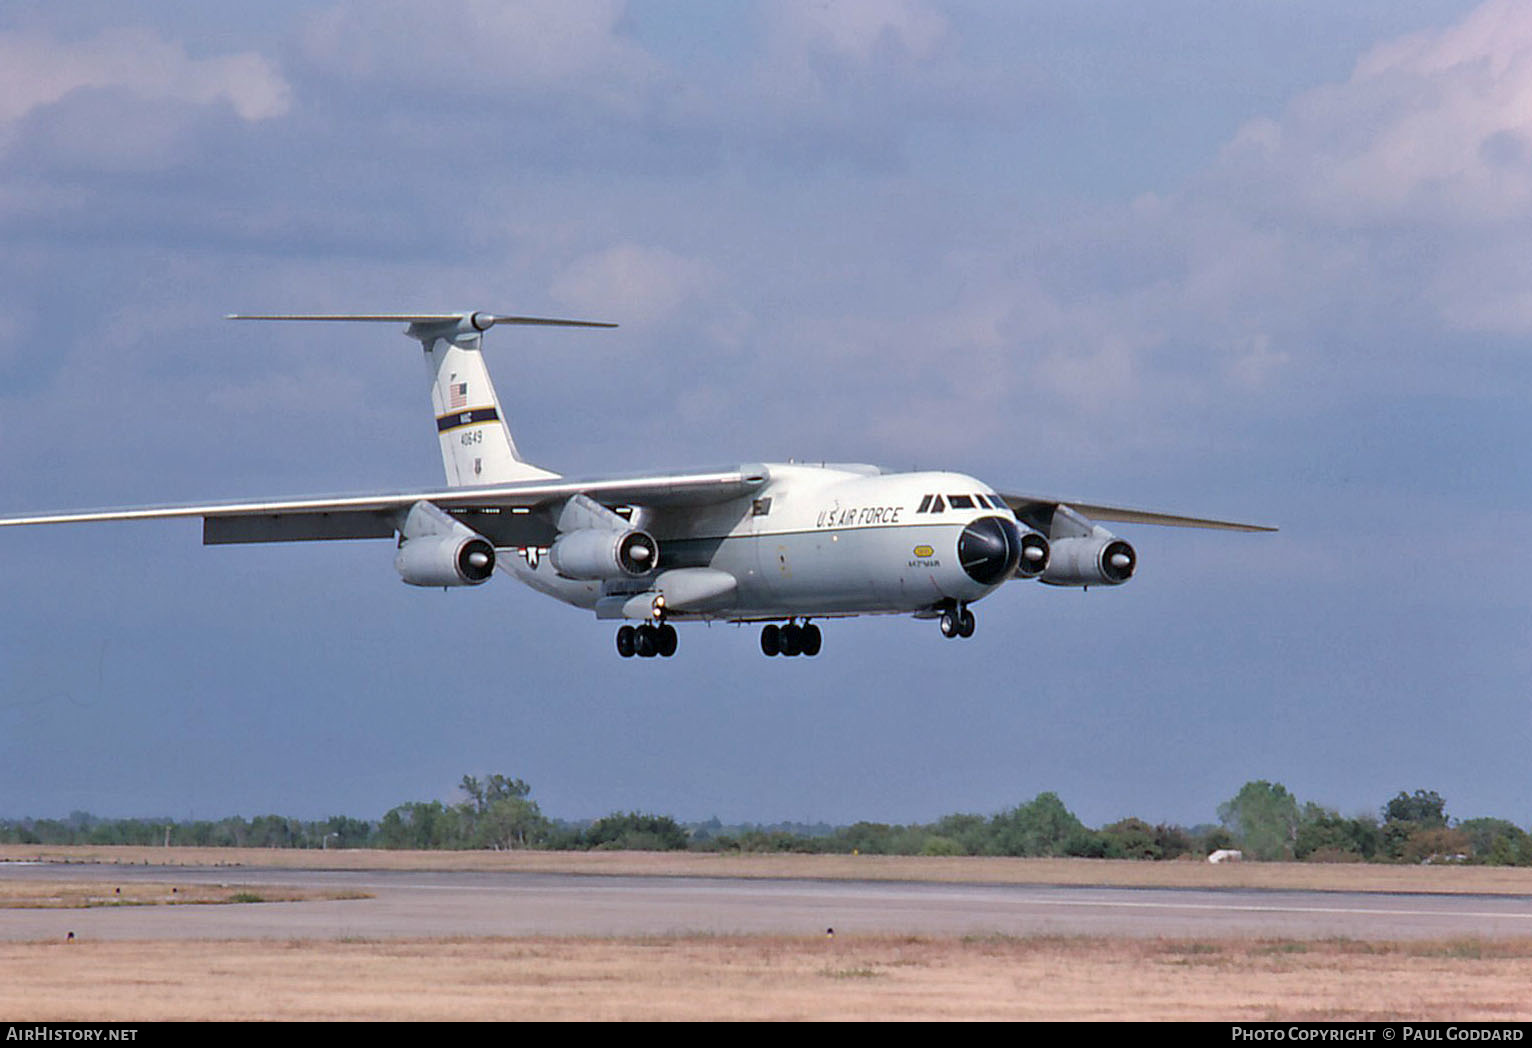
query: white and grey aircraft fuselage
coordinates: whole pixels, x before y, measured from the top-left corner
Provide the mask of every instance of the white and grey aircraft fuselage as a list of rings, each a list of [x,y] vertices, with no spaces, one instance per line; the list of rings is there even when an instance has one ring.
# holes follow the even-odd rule
[[[866,614],[905,614],[937,620],[945,637],[971,636],[974,628],[973,604],[1015,578],[1071,587],[1116,586],[1131,578],[1138,559],[1133,547],[1101,526],[1099,520],[1252,531],[1270,528],[995,490],[974,477],[952,472],[886,472],[868,465],[777,463],[627,476],[565,478],[521,459],[481,354],[483,334],[498,324],[610,327],[606,324],[466,312],[439,314],[251,315],[235,319],[396,322],[420,343],[427,366],[447,488],[352,496],[168,506],[0,518],[0,526],[201,516],[205,544],[384,538],[396,541],[395,568],[407,584],[448,587],[481,585],[498,570],[553,598],[623,623],[616,645],[621,656],[670,656],[677,648],[676,620],[762,622],[761,645],[767,655],[815,655],[822,642],[817,620]]]

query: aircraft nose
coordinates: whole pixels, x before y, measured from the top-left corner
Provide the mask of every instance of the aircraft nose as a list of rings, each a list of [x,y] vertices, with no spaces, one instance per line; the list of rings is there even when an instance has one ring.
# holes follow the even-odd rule
[[[990,516],[980,518],[970,523],[961,534],[958,541],[958,560],[967,575],[982,585],[995,585],[1009,577],[1016,569],[1021,555],[1022,539],[1019,527],[1014,522],[1003,518]]]

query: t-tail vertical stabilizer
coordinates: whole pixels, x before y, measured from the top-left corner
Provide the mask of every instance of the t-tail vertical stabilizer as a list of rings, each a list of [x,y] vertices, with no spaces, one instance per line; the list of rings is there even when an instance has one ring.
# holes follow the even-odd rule
[[[230,314],[230,319],[380,322],[407,323],[406,334],[421,343],[432,385],[432,401],[447,483],[452,487],[525,481],[558,476],[521,459],[481,353],[483,334],[497,324],[540,326],[611,328],[610,323],[465,312],[440,314],[296,314],[266,315]]]

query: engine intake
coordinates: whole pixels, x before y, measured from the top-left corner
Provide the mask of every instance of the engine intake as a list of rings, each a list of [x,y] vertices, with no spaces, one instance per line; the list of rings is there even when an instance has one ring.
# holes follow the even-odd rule
[[[491,543],[476,534],[451,534],[407,539],[399,546],[394,567],[407,584],[426,587],[474,586],[487,581],[493,573],[495,562],[495,550]]]
[[[550,548],[549,559],[559,573],[567,578],[585,580],[603,580],[641,577],[654,571],[659,561],[658,544],[647,532],[637,529],[621,531],[598,528],[581,528],[561,534]]]
[[[1038,577],[1047,569],[1051,559],[1051,546],[1046,538],[1034,531],[1022,532],[1021,543],[1021,553],[1014,574],[1016,578],[1030,579]]]
[[[1098,528],[1099,533],[1088,536],[1059,538],[1052,541],[1050,561],[1040,580],[1049,585],[1065,586],[1120,585],[1132,577],[1137,563],[1136,553],[1129,543]]]
[[[1014,521],[999,517],[987,516],[972,521],[960,534],[957,545],[958,560],[965,573],[976,582],[987,586],[997,584],[1008,578],[1016,571],[1021,560],[1024,546],[1021,530]]]

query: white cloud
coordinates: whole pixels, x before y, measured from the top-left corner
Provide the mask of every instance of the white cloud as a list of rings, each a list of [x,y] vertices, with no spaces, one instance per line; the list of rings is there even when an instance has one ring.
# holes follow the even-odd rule
[[[866,116],[879,111],[889,98],[919,99],[934,89],[933,67],[950,35],[947,21],[920,0],[799,0],[763,5],[767,31],[751,88],[754,103],[769,111],[783,109],[823,121],[847,120],[847,107]],[[912,107],[908,102],[894,108],[899,112]]]
[[[1016,305],[1006,329],[1048,395],[1082,413],[1168,415],[1215,404],[1261,406],[1290,396],[1325,402],[1357,390],[1438,392],[1445,372],[1464,373],[1464,360],[1446,358],[1457,333],[1532,333],[1532,264],[1525,246],[1532,229],[1532,6],[1489,0],[1454,25],[1385,42],[1364,54],[1346,81],[1305,90],[1276,117],[1247,121],[1202,175],[1176,193],[1143,197],[1122,213],[1085,216],[1075,244],[1059,224],[1051,249],[1032,251],[990,280],[989,296],[1007,296]]]
[[[809,49],[832,52],[864,64],[870,61],[878,48],[897,48],[914,57],[927,57],[935,51],[947,35],[948,22],[927,4],[914,0],[799,0],[768,5],[767,11],[776,21],[778,46],[795,50]]]
[[[633,93],[658,73],[659,65],[639,46],[620,34],[625,0],[526,0],[513,4],[490,0],[442,0],[428,5],[400,0],[343,1],[311,17],[303,29],[301,45],[308,58],[326,71],[354,80],[379,80],[443,86],[464,94],[491,94],[509,89],[555,89],[625,107],[637,101]]]
[[[1300,95],[1280,118],[1247,122],[1224,152],[1223,166],[1229,179],[1248,179],[1264,188],[1278,207],[1326,224],[1348,227],[1376,224],[1491,223],[1532,218],[1532,6],[1510,0],[1489,0],[1456,25],[1388,41],[1363,55],[1346,83],[1323,86]]]
[[[283,116],[292,104],[289,85],[269,60],[251,51],[205,58],[191,58],[183,46],[146,29],[124,28],[106,30],[90,39],[68,42],[30,33],[0,33],[0,124],[13,123],[42,106],[60,101],[76,91],[91,88],[121,91],[142,99],[179,101],[198,105],[229,104],[240,117],[250,122]]]
[[[1272,350],[1270,337],[1263,333],[1257,333],[1240,340],[1234,347],[1226,366],[1229,377],[1238,385],[1254,389],[1262,387],[1269,381],[1272,375],[1290,362],[1290,354]]]
[[[553,283],[551,292],[558,301],[594,315],[623,317],[624,322],[639,324],[663,320],[692,298],[708,289],[714,282],[712,270],[706,264],[684,257],[664,248],[623,243],[584,256],[565,266]]]

